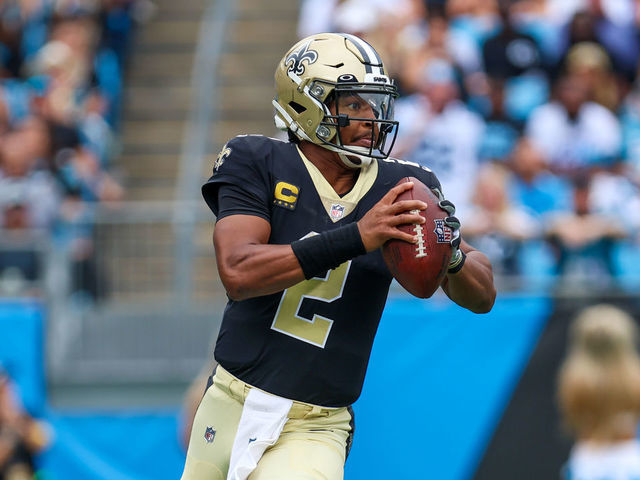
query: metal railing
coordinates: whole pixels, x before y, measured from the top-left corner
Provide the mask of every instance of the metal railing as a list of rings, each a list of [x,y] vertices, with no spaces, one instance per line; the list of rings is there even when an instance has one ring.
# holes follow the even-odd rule
[[[38,233],[23,237],[0,232],[0,252],[32,252],[42,260],[41,276],[32,282],[30,291],[45,298],[48,308],[48,357],[49,378],[54,382],[89,382],[93,380],[127,382],[186,381],[196,374],[209,356],[226,301],[226,295],[218,277],[212,243],[213,217],[202,203],[129,203],[118,205],[100,205],[89,223],[63,226],[56,230],[66,231],[66,244]],[[511,294],[589,297],[598,294],[626,296],[638,294],[639,277],[627,278],[619,288],[590,290],[579,282],[563,286],[552,276],[542,274],[538,277],[498,276],[496,280],[501,296]],[[190,278],[188,288],[176,288],[176,278]],[[394,282],[391,295],[407,295]],[[9,289],[5,286],[4,295],[9,295],[17,283],[9,278]],[[175,216],[176,209],[190,211],[189,217]],[[189,256],[174,255],[183,247],[190,252]]]
[[[47,307],[47,365],[50,381],[76,383],[96,381],[126,382],[187,381],[197,373],[209,356],[226,298],[218,278],[212,244],[213,216],[202,204],[184,203],[178,207],[191,210],[191,217],[185,221],[175,217],[175,203],[129,203],[120,205],[103,205],[98,207],[89,224],[60,225],[56,230],[64,241],[54,235],[18,235],[14,232],[0,232],[0,251],[19,265],[3,271],[11,273],[6,278],[0,277],[1,296],[34,295],[45,299]],[[29,280],[31,273],[25,271],[20,281],[19,254],[38,258],[42,266],[37,278]],[[189,289],[175,289],[175,278],[186,273],[191,280]],[[188,259],[176,257],[175,251],[184,247],[193,252]],[[188,229],[190,246],[184,245],[184,229]]]
[[[218,79],[217,70],[225,43],[227,29],[233,10],[233,2],[229,0],[215,0],[209,3],[202,18],[192,72],[192,93],[189,112],[183,137],[176,192],[176,202],[174,206],[174,214],[176,221],[182,225],[178,233],[182,235],[174,254],[176,259],[174,291],[183,299],[191,288],[192,278],[188,270],[181,270],[181,267],[186,266],[194,253],[190,249],[189,237],[195,233],[195,216],[196,208],[184,208],[184,202],[193,202],[200,197],[201,174],[204,160],[211,148],[212,129],[218,117],[218,110],[214,107],[218,102]]]
[[[26,254],[44,258],[44,267],[36,279],[26,281],[27,274],[21,276],[19,266],[9,272],[0,295],[40,295],[47,299],[47,366],[52,383],[172,381],[190,380],[200,369],[208,356],[226,298],[217,276],[211,240],[213,225],[212,216],[199,199],[202,165],[210,148],[211,129],[216,113],[216,70],[225,41],[226,28],[233,10],[232,0],[214,0],[208,3],[202,18],[192,74],[192,96],[183,137],[175,201],[163,203],[128,203],[120,205],[99,204],[86,222],[59,225],[55,237],[42,238],[38,244],[25,247]],[[9,236],[0,231],[0,239]]]

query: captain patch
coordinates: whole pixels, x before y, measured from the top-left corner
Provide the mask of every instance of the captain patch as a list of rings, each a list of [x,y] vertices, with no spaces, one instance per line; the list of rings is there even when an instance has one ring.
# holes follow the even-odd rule
[[[296,186],[279,180],[275,187],[273,204],[291,210],[295,209],[298,200],[299,192],[299,188]]]

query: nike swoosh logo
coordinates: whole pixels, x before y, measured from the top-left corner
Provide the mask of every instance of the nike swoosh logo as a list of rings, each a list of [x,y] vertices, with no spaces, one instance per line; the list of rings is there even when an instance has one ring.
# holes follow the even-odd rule
[[[250,438],[248,442],[249,443],[251,443],[257,440],[257,438]]]

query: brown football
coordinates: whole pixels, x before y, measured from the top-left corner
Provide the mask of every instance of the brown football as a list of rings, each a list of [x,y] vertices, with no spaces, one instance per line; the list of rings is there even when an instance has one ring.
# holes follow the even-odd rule
[[[418,242],[413,244],[400,240],[389,240],[383,247],[383,257],[390,271],[399,284],[414,296],[421,298],[430,298],[440,285],[447,271],[452,251],[450,243],[452,236],[452,229],[445,225],[443,220],[448,216],[446,211],[442,210],[438,205],[438,198],[426,185],[416,178],[412,177],[404,177],[397,184],[413,181],[413,188],[400,194],[395,201],[418,199],[424,202],[429,206],[419,213],[427,220],[424,224],[407,224],[397,227],[418,237]]]

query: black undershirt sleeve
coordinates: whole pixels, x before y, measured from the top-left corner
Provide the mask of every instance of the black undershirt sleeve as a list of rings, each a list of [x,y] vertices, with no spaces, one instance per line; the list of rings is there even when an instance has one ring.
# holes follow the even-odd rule
[[[258,216],[270,222],[270,214],[268,206],[260,199],[255,197],[241,187],[237,185],[225,183],[221,185],[218,190],[218,212],[217,219],[218,221],[224,217],[237,214]]]

